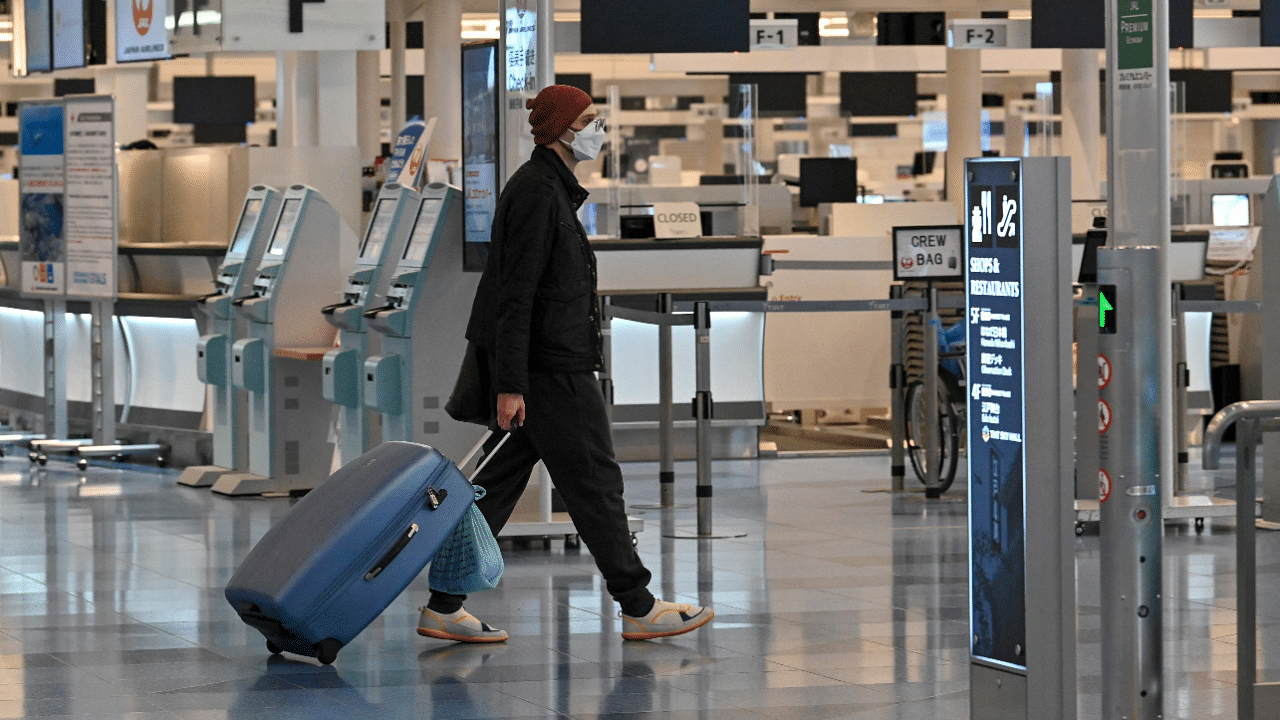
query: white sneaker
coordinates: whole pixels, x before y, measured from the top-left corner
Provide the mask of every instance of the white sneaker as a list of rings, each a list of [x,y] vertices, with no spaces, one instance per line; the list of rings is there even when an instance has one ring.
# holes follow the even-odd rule
[[[674,603],[656,599],[653,608],[644,617],[633,617],[621,613],[624,629],[622,633],[623,640],[645,640],[675,636],[690,632],[708,623],[714,616],[714,611],[707,607],[694,606],[686,603]]]
[[[508,633],[503,630],[490,627],[461,608],[453,613],[447,614],[434,612],[423,606],[416,633],[423,636],[459,642],[479,643],[505,642],[508,638]]]

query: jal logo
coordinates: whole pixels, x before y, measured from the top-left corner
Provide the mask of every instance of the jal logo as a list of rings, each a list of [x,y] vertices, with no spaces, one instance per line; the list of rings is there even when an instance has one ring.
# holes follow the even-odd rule
[[[900,263],[901,267],[905,270],[911,269],[915,264],[912,258],[908,256],[901,257]]]
[[[135,28],[140,37],[147,35],[152,26],[154,6],[152,0],[131,0],[132,4],[133,19]]]

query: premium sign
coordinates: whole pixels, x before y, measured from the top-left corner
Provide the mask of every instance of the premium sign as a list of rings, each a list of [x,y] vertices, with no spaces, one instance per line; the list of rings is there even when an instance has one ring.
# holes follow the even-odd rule
[[[893,236],[895,260],[894,265],[894,278],[898,281],[925,279],[932,280],[961,280],[964,276],[965,245],[963,225],[949,226],[910,226],[893,228]]]

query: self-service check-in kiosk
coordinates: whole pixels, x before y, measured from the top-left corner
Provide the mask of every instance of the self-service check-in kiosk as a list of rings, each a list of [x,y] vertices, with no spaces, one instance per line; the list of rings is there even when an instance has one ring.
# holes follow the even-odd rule
[[[270,492],[288,492],[313,488],[328,475],[332,458],[332,443],[328,442],[330,407],[322,397],[319,361],[333,345],[334,331],[317,310],[341,291],[348,270],[343,261],[355,256],[355,237],[336,211],[314,188],[295,184],[286,191],[270,242],[255,273],[249,293],[233,301],[248,323],[248,337],[235,342],[232,349],[232,384],[248,391],[249,444],[249,472],[223,475],[213,486],[213,492],[229,495],[255,495]]]
[[[339,406],[339,452],[343,465],[361,455],[377,441],[377,433],[369,421],[369,411],[363,400],[365,386],[361,376],[365,360],[371,352],[377,353],[377,337],[368,337],[364,314],[378,298],[385,296],[394,270],[398,268],[415,216],[421,205],[419,193],[397,183],[389,183],[381,189],[342,302],[323,308],[322,313],[329,323],[340,331],[339,347],[328,351],[323,358],[322,388],[324,399]]]
[[[460,458],[475,441],[477,428],[449,420],[443,412],[466,348],[465,329],[480,274],[463,272],[462,198],[459,189],[434,182],[423,189],[419,206],[415,210],[409,239],[399,257],[382,305],[366,312],[368,326],[382,335],[382,355],[370,356],[364,365],[364,399],[367,406],[383,413],[383,440],[413,441],[433,446],[449,457]]]
[[[179,484],[195,487],[209,487],[224,473],[247,470],[247,439],[242,392],[231,383],[232,344],[247,335],[246,320],[237,317],[232,301],[246,294],[270,237],[280,206],[280,193],[272,187],[257,184],[246,195],[238,223],[217,275],[216,292],[201,299],[201,304],[209,318],[209,334],[200,338],[197,350],[197,373],[200,380],[212,387],[213,465],[187,467],[178,479]]]

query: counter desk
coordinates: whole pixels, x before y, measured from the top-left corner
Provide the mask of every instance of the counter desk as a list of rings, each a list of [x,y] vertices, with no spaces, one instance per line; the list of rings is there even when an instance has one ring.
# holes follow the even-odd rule
[[[766,300],[766,289],[759,286],[761,238],[709,237],[671,240],[593,240],[592,245],[598,260],[598,293],[615,304],[642,310],[656,310],[659,295],[671,292],[678,307],[694,301],[741,300]],[[758,427],[765,423],[763,372],[764,312],[717,312],[712,314],[711,335],[712,396],[714,400],[713,441],[716,458],[755,457],[758,451]],[[618,460],[655,460],[658,452],[658,327],[616,318],[611,325],[611,373],[614,389],[613,425]],[[674,457],[687,460],[695,454],[694,423],[690,408],[695,392],[695,352],[693,327],[672,328],[673,400],[676,410]]]
[[[119,434],[150,439],[163,438],[173,446],[177,464],[196,460],[205,423],[206,389],[196,376],[196,348],[204,318],[198,309],[200,298],[213,290],[212,272],[225,250],[225,246],[156,243],[119,246],[118,293],[115,305],[115,392]],[[43,413],[43,341],[44,305],[42,299],[21,297],[16,276],[7,272],[0,290],[0,406],[28,417]],[[74,429],[88,430],[91,416],[91,315],[88,301],[67,300],[67,382],[68,416]],[[0,243],[0,261],[5,269],[19,267],[17,242]]]

